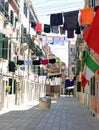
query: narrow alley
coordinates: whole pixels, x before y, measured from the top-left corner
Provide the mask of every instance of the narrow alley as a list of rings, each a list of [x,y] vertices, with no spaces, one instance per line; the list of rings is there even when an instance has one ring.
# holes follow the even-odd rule
[[[41,110],[39,109],[39,105],[35,105],[34,108],[32,104],[29,106],[27,106],[31,108],[27,110],[16,110],[10,111],[4,114],[1,114],[0,117],[0,130],[99,130],[99,119],[96,118],[91,115],[89,109],[79,102],[77,98],[73,97],[70,97],[62,96],[57,100],[51,100],[51,108],[47,110]]]

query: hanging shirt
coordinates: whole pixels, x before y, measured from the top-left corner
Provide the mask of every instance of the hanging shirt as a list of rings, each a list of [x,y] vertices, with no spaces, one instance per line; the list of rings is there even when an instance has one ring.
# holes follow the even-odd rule
[[[30,66],[32,65],[32,61],[30,60],[25,60],[24,63],[25,65]]]
[[[85,8],[80,10],[80,14],[81,12],[80,17],[80,24],[86,25],[87,24],[91,24],[94,17],[94,8],[92,7],[88,8]]]
[[[62,25],[63,24],[63,20],[62,13],[59,13],[55,14],[51,14],[50,17],[50,24],[51,26],[55,26]]]
[[[17,65],[24,65],[24,60],[18,60],[17,63]]]
[[[50,33],[50,25],[44,24],[44,32],[46,33]]]
[[[36,23],[36,32],[40,33],[41,31],[42,33],[42,24],[40,23]]]
[[[71,29],[72,28],[75,30],[79,24],[78,21],[78,16],[79,10],[74,10],[76,11],[72,11],[64,13],[64,29],[67,30]]]
[[[36,23],[35,22],[31,22],[31,27],[34,28],[36,27]]]
[[[59,36],[54,36],[53,39],[53,44],[59,44]]]
[[[40,63],[44,65],[48,64],[48,59],[43,59],[45,60],[41,60]]]
[[[53,36],[47,36],[47,43],[48,43],[52,44],[53,42]]]
[[[61,36],[59,38],[59,43],[60,45],[64,45],[64,42],[65,38]]]
[[[60,34],[65,34],[65,32],[64,28],[60,26]]]
[[[67,31],[67,38],[74,38],[74,29],[73,28],[68,30]]]
[[[80,26],[77,26],[75,33],[75,34],[79,34],[77,35],[81,34],[81,30]]]
[[[45,46],[47,43],[47,36],[42,36],[42,40],[41,40],[42,42],[42,46]]]
[[[56,59],[49,59],[49,63],[54,64],[56,61]]]
[[[59,32],[58,26],[52,26],[51,29],[52,29],[52,33],[54,33],[58,34]]]
[[[10,61],[8,65],[9,71],[10,72],[15,72],[15,63],[11,61]]]
[[[33,60],[32,64],[35,65],[40,65],[40,63],[41,65],[40,60]]]

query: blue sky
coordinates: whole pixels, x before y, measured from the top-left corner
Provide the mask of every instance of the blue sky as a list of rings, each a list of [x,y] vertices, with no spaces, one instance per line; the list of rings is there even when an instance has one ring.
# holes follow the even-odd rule
[[[49,24],[50,20],[50,14],[65,12],[71,11],[74,10],[78,10],[84,7],[84,0],[32,0],[33,6],[36,13],[40,22],[44,24]]]

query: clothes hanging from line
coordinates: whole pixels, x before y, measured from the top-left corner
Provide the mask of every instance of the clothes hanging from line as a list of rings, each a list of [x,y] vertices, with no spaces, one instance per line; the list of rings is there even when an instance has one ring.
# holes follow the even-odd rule
[[[42,24],[40,23],[36,23],[36,32],[40,33],[41,31],[42,33]]]
[[[84,25],[89,24],[91,24],[93,20],[94,16],[94,7],[89,7],[91,8],[85,8],[80,10],[80,24]]]
[[[67,38],[74,38],[74,29],[72,28],[70,29],[68,29],[67,32]]]
[[[33,60],[32,63],[34,65],[40,65],[40,63],[41,65],[40,60]]]
[[[78,16],[79,10],[75,10],[75,11],[66,12],[63,14],[64,18],[64,29],[67,30],[68,30],[72,28],[75,30],[76,30],[77,26],[79,26],[78,20]]]
[[[60,27],[62,26],[58,27],[60,28],[60,34],[64,34],[65,36],[65,32],[64,27]]]
[[[45,65],[49,63],[48,59],[44,59],[39,62],[44,65]]]
[[[35,29],[36,25],[36,23],[35,22],[31,22],[31,27]]]
[[[30,60],[24,60],[24,64],[30,66],[32,65],[32,61]]]
[[[53,26],[63,25],[63,18],[62,13],[59,13],[55,14],[51,14],[50,17],[50,25]]]
[[[44,24],[44,32],[46,33],[50,33],[51,29],[50,30],[50,25]]]
[[[24,60],[18,60],[17,63],[17,65],[24,65]]]
[[[56,61],[56,59],[49,59],[49,63],[54,64]]]
[[[8,65],[9,71],[10,72],[15,72],[15,67],[16,67],[14,62],[12,61],[10,61]]]
[[[52,26],[51,29],[52,29],[52,33],[54,33],[58,34],[59,32],[58,26]]]

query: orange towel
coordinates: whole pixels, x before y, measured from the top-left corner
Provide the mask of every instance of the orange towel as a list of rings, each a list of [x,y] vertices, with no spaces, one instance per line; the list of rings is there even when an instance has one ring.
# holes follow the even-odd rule
[[[80,24],[84,25],[87,24],[91,24],[93,20],[94,16],[94,8],[92,7],[89,8],[81,9],[80,12],[81,13],[80,18]]]

